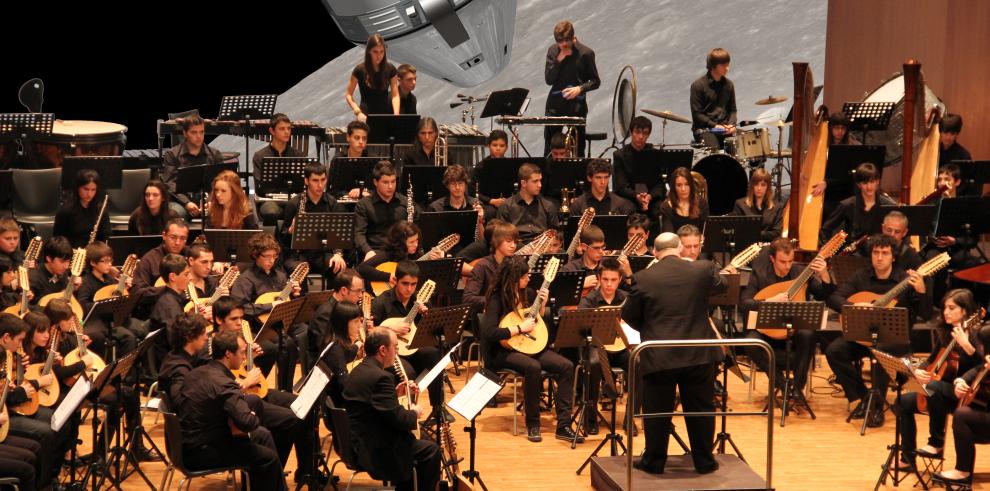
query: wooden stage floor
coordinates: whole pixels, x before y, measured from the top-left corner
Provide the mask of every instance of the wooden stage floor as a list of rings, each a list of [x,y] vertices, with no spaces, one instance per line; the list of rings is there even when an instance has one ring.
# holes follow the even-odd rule
[[[779,413],[774,428],[773,488],[780,490],[861,490],[873,488],[894,435],[894,419],[888,411],[885,427],[867,430],[866,436],[859,436],[859,422],[844,423],[847,412],[845,399],[828,384],[829,371],[823,356],[819,356],[820,365],[814,373],[811,404],[818,420],[812,420],[805,414],[789,415],[784,428],[779,427]],[[528,442],[523,431],[515,437],[511,436],[512,417],[510,388],[505,388],[499,396],[499,408],[485,410],[478,420],[477,467],[489,490],[533,489],[546,490],[591,490],[590,469],[586,468],[580,476],[575,471],[603,438],[604,432],[571,450],[569,443],[553,439],[554,418],[543,412],[542,423],[544,442],[537,444]],[[766,464],[766,418],[742,416],[729,418],[728,431],[753,469],[764,477]],[[729,374],[730,409],[741,411],[761,411],[766,397],[766,378],[759,374],[753,403],[747,403],[747,385]],[[982,445],[977,450],[977,479],[984,481],[973,488],[990,490],[990,451]],[[464,421],[459,418],[453,427],[459,456],[465,459],[461,468],[466,470],[468,442]],[[160,446],[163,442],[162,424],[154,425],[154,415],[145,415],[145,427]],[[194,481],[193,489],[224,489],[224,482],[218,478],[207,478]],[[164,469],[163,463],[145,463],[142,467],[157,486]],[[363,474],[354,479],[357,490],[381,486]],[[927,416],[918,416],[919,444],[923,445],[927,438]],[[124,485],[125,490],[144,490],[147,486],[136,476],[132,476]],[[955,461],[950,429],[946,457],[946,468],[952,467]],[[459,377],[450,372],[453,384],[458,390],[464,383],[464,371]],[[89,424],[82,427],[82,437],[87,447],[91,441]],[[340,465],[336,471],[345,483],[350,473]],[[915,482],[913,478],[902,483],[899,489],[911,489]],[[293,455],[287,467],[291,478],[296,463]],[[675,419],[681,433],[686,438],[683,422]],[[642,431],[634,446],[642,450]],[[328,432],[320,425],[321,437]],[[173,481],[173,489],[178,483],[178,475]],[[620,419],[625,405],[620,404]],[[880,489],[898,489],[888,485]]]

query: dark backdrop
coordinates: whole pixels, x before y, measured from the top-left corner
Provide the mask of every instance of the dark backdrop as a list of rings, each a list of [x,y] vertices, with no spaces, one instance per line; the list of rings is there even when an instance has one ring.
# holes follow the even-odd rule
[[[155,121],[168,113],[198,108],[204,116],[215,117],[223,95],[281,93],[350,47],[319,0],[262,1],[250,0],[172,0],[165,2],[56,2],[44,1],[4,3],[5,59],[0,77],[0,112],[24,112],[16,97],[20,84],[33,77],[43,78],[46,88],[43,110],[61,119],[88,119],[120,123],[129,127],[127,148],[156,148]]]

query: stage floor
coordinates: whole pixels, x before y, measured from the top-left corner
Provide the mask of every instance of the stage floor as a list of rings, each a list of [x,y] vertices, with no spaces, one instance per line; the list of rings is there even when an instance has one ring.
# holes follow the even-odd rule
[[[888,411],[885,427],[868,430],[865,436],[859,436],[859,422],[846,423],[846,400],[828,384],[826,379],[830,374],[823,356],[819,356],[820,366],[814,373],[811,404],[818,420],[812,420],[805,414],[789,415],[784,428],[779,427],[779,413],[774,425],[774,452],[772,484],[776,490],[855,490],[872,489],[880,474],[880,469],[894,436],[894,420]],[[536,444],[527,441],[524,430],[517,436],[511,435],[512,417],[510,388],[505,388],[499,396],[499,408],[485,410],[478,420],[477,468],[489,490],[533,489],[546,490],[592,490],[590,467],[577,476],[576,470],[604,437],[604,432],[571,450],[570,443],[553,439],[554,418],[547,412],[542,415],[543,442]],[[767,423],[765,417],[728,417],[728,431],[755,473],[765,479]],[[729,374],[729,408],[739,411],[762,411],[766,395],[766,378],[759,374],[753,402],[747,402],[747,385]],[[978,446],[976,465],[978,482],[974,489],[990,489],[990,447]],[[453,426],[458,455],[463,458],[462,469],[467,468],[468,438],[462,430],[466,423],[460,417]],[[159,445],[163,444],[163,423],[150,414],[144,417],[145,426]],[[224,482],[217,477],[195,480],[193,489],[224,489]],[[156,486],[160,481],[165,466],[160,463],[147,463],[142,465]],[[919,445],[925,444],[928,433],[927,416],[918,416]],[[363,474],[354,479],[356,489],[369,489],[379,485]],[[135,475],[124,484],[125,490],[143,490],[147,487]],[[953,467],[955,459],[950,430],[946,456],[946,467]],[[91,442],[90,426],[84,423],[81,435],[87,449]],[[451,372],[451,380],[457,390],[464,385],[464,371],[458,377]],[[350,473],[338,465],[337,473],[345,483]],[[633,444],[640,452],[644,446],[641,432]],[[900,489],[912,489],[914,478],[901,483]],[[293,455],[288,465],[290,480],[296,465]],[[683,421],[675,417],[679,431],[686,438]],[[624,404],[619,405],[619,419],[623,416]],[[671,455],[679,454],[681,450],[671,447]],[[321,436],[328,434],[321,424]],[[880,489],[898,489],[888,485]],[[520,415],[520,427],[524,426]]]

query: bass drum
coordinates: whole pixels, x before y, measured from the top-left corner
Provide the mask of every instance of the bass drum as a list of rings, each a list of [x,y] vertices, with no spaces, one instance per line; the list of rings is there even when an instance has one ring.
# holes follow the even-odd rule
[[[737,159],[725,154],[712,154],[702,159],[695,164],[693,171],[697,172],[703,176],[707,182],[707,192],[710,215],[714,216],[728,214],[733,210],[735,201],[745,196],[748,185],[748,177],[743,167]]]
[[[900,161],[903,153],[904,109],[904,78],[901,73],[886,81],[867,95],[863,102],[872,103],[890,102],[895,104],[888,127],[885,131],[871,131],[867,133],[865,145],[886,145],[885,165],[891,165]],[[919,90],[918,98],[923,99],[924,105],[922,120],[928,115],[932,108],[938,108],[941,114],[945,114],[946,109],[945,105],[935,94],[928,85],[924,85],[923,95]],[[919,146],[924,136],[925,130],[921,128],[915,128],[915,147]],[[851,114],[849,119],[854,119],[856,114]]]

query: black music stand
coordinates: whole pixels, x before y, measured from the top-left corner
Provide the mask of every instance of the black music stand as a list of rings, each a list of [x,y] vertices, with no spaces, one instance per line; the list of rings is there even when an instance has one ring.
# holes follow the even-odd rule
[[[131,433],[123,446],[128,456],[134,455],[135,446],[139,441],[150,444],[149,448],[164,460],[165,454],[157,445],[143,426],[139,424]],[[157,336],[167,336],[164,329],[158,329],[147,336],[138,345],[132,353],[127,355],[127,357],[133,356],[131,363],[135,367],[139,360],[147,359],[145,357],[148,351],[157,340]],[[127,464],[133,462],[130,456],[126,461],[125,459],[122,473],[125,480],[127,477]],[[136,470],[140,473],[140,468],[135,464]],[[153,490],[154,488],[149,481],[149,485]],[[146,478],[142,472],[141,476]]]
[[[872,350],[878,349],[879,343],[909,345],[909,322],[908,309],[901,307],[891,308],[867,306],[843,305],[840,319],[843,336],[847,341],[868,344]],[[886,388],[871,387],[866,402],[865,415],[860,434],[865,436],[866,426],[872,406],[876,404],[885,404],[885,396]],[[871,374],[875,372],[876,361],[871,356]],[[851,421],[851,413],[846,422]],[[878,394],[878,390],[884,391]]]
[[[990,183],[990,160],[955,160],[951,162],[959,166],[961,173],[961,186],[956,195],[966,195],[979,196],[983,194],[983,188],[985,184]]]
[[[644,160],[646,164],[637,166],[632,177],[633,183],[644,183],[648,191],[657,185],[666,183],[670,174],[678,167],[691,168],[693,156],[693,149],[666,149],[650,148],[645,150],[647,156]]]
[[[849,124],[848,128],[850,131],[857,130],[861,132],[861,140],[864,144],[867,143],[866,137],[868,131],[882,131],[887,129],[894,111],[896,104],[895,102],[847,102],[843,104],[842,110],[849,119]],[[878,169],[886,165],[884,162],[873,162],[877,164]]]
[[[264,157],[262,161],[261,174],[261,181],[255,183],[257,196],[265,196],[275,194],[283,194],[289,196],[303,192],[306,166],[313,163],[319,163],[318,159],[305,157]]]
[[[566,254],[562,253],[557,253],[553,254],[540,254],[535,265],[530,271],[531,275],[531,284],[535,285],[541,283],[543,279],[542,273],[548,262],[555,257],[558,259],[560,268],[562,267],[567,263]],[[527,255],[527,260],[530,259]],[[532,281],[534,280],[540,280],[538,281]]]
[[[422,232],[420,243],[429,246],[437,244],[444,238],[452,233],[457,233],[461,236],[459,242],[450,251],[455,252],[474,242],[478,220],[477,211],[471,209],[464,211],[423,212],[418,215],[417,224]]]
[[[208,242],[214,251],[216,261],[235,263],[238,261],[243,262],[253,262],[251,255],[251,248],[249,244],[250,239],[256,235],[264,232],[261,230],[256,230],[206,229],[204,233]]]
[[[576,447],[577,437],[585,431],[585,411],[590,409],[594,411],[596,420],[608,421],[598,410],[594,402],[589,400],[591,369],[591,349],[614,343],[617,336],[617,327],[620,321],[621,309],[613,306],[593,309],[584,309],[561,311],[554,346],[558,348],[576,348],[580,349],[579,368],[584,378],[581,394],[572,413],[571,422],[574,427],[575,436],[571,443],[571,449]],[[614,426],[610,431],[613,439],[616,435]],[[611,368],[606,368],[603,372],[610,372]]]
[[[306,302],[307,294],[274,306],[270,312],[267,320],[259,330],[255,338],[255,342],[262,340],[273,341],[273,336],[277,348],[277,352],[280,357],[284,350],[284,340],[286,333],[294,323],[300,311]],[[279,360],[276,360],[275,368],[280,371]],[[291,387],[287,388],[279,386],[279,390],[291,390]],[[282,374],[279,372],[276,381],[281,379]]]
[[[719,311],[719,315],[727,329],[729,337],[735,337],[744,333],[738,327],[735,321],[735,313],[734,309],[738,305],[741,291],[740,282],[742,276],[738,273],[734,274],[722,273],[721,276],[728,286],[724,292],[712,294],[709,298],[709,306],[717,307]]]
[[[539,166],[544,173],[546,173],[546,159],[526,157],[527,158],[491,158],[484,161],[485,165],[476,169],[476,175],[474,181],[478,183],[479,193],[494,198],[509,197],[516,193],[516,188],[518,184],[518,170],[524,163],[530,163]]]
[[[762,217],[755,215],[744,215],[742,216],[709,216],[704,227],[703,249],[714,257],[714,253],[722,253],[731,258],[751,245],[760,241],[761,235]]]
[[[900,400],[903,386],[907,383],[909,391],[921,393],[930,396],[931,392],[919,382],[913,372],[913,368],[909,361],[886,353],[877,349],[871,349],[874,358],[888,375],[895,388],[897,396],[894,400]],[[874,490],[879,489],[881,484],[885,484],[888,476],[892,479],[892,484],[896,487],[912,473],[916,476],[924,489],[928,489],[927,483],[914,465],[910,472],[904,472],[904,476],[900,477],[901,471],[899,467],[901,453],[900,430],[901,417],[898,415],[895,419],[894,443],[888,446],[889,452]]]
[[[472,309],[470,305],[457,305],[459,306],[429,308],[420,318],[416,325],[416,332],[408,346],[413,349],[428,347],[437,347],[443,357],[450,351],[450,340],[460,340],[462,328]],[[441,389],[441,400],[437,407],[433,408],[436,425],[435,433],[437,444],[440,445],[441,433],[440,429],[444,416],[440,410],[445,404],[444,399],[445,395]],[[441,370],[439,378],[431,383],[447,384],[453,393],[453,387],[446,375],[446,370]]]
[[[418,260],[416,263],[420,269],[419,284],[422,285],[428,280],[433,280],[436,284],[435,294],[438,298],[441,295],[448,295],[457,290],[457,285],[461,277],[460,272],[463,262],[463,258],[449,258]]]
[[[556,308],[578,305],[580,301],[584,280],[586,273],[583,271],[566,271],[559,272],[549,287],[549,297]]]
[[[213,179],[220,173],[227,170],[237,172],[237,164],[233,163],[220,163],[218,164],[212,164],[196,165],[185,167],[178,167],[176,177],[176,193],[181,194],[187,194],[192,197],[196,196],[200,197],[199,202],[200,208],[202,211],[204,207],[203,198],[206,192],[211,191]],[[205,218],[202,223],[205,229]]]
[[[850,254],[846,255],[836,255],[829,261],[830,269],[830,274],[835,284],[838,285],[850,279],[860,270],[871,267],[870,259],[857,254]]]
[[[825,192],[825,200],[831,202],[837,202],[853,195],[855,191],[854,182],[854,172],[857,166],[865,162],[871,162],[876,164],[878,172],[882,175],[886,149],[885,145],[829,145],[825,174],[825,180],[829,182]]]
[[[116,296],[94,302],[94,303],[86,317],[87,320],[95,315],[97,318],[110,320],[110,324],[107,328],[107,342],[105,348],[109,351],[104,354],[106,359],[116,359],[116,339],[113,333],[113,326],[125,327],[129,319],[134,308],[139,302],[141,295],[135,294],[123,296]]]
[[[341,191],[342,195],[346,195],[349,190],[355,187],[362,189],[370,189],[373,185],[372,179],[374,166],[379,162],[386,159],[374,157],[344,158],[342,157],[336,157],[331,160],[330,169],[330,182],[329,189],[335,191]]]
[[[656,259],[655,256],[649,255],[643,255],[641,256],[632,256],[628,257],[632,271],[634,274],[646,268]]]
[[[902,213],[907,217],[910,235],[924,237],[931,235],[937,212],[937,206],[933,204],[928,205],[880,205],[880,212],[875,223],[876,229],[879,230],[884,219],[890,212],[897,211]]]
[[[813,420],[816,416],[799,388],[794,386],[793,371],[790,366],[792,347],[792,335],[796,329],[816,331],[820,329],[825,306],[823,302],[811,301],[807,302],[759,302],[755,329],[786,329],[784,381],[781,389],[775,388],[774,393],[769,396],[774,398],[777,392],[781,392],[783,401],[783,408],[779,425],[783,428],[791,403],[795,408],[804,406]],[[767,367],[771,370],[776,370],[776,367]]]
[[[613,250],[622,249],[625,245],[627,241],[626,224],[628,219],[628,215],[602,215],[596,214],[590,223],[601,228],[604,233],[606,240],[605,248]],[[571,216],[567,218],[564,228],[563,244],[569,244],[576,232],[581,216]]]
[[[296,317],[293,321],[293,324],[296,324],[308,322],[314,318],[316,310],[325,303],[332,297],[333,291],[329,290],[308,293],[303,297],[306,299],[303,305],[299,310]]]
[[[99,372],[92,382],[90,390],[86,397],[92,405],[93,413],[91,421],[93,439],[100,433],[100,420],[97,416],[97,411],[102,407],[106,414],[112,409],[100,402],[100,398],[104,395],[110,394],[114,387],[110,384],[119,378],[119,372],[116,367],[127,357],[107,362],[103,370]],[[94,448],[91,455],[93,457],[85,473],[79,482],[78,489],[86,489],[88,480],[96,474],[99,461],[96,457],[96,449]],[[121,446],[119,431],[116,437],[117,443],[112,450],[107,437],[107,428],[104,424],[104,457],[109,456],[109,451],[115,450]],[[89,379],[86,370],[79,376]],[[120,479],[116,479],[114,483],[120,489]],[[109,468],[106,468],[105,474],[109,474]],[[75,478],[75,469],[71,475]]]
[[[113,265],[123,265],[129,255],[134,254],[140,258],[147,252],[156,247],[162,243],[162,237],[159,235],[146,235],[142,236],[112,236],[108,238],[108,245],[113,251]]]
[[[249,145],[252,119],[271,119],[274,113],[278,94],[263,95],[223,96],[217,120],[230,121],[241,121],[243,125],[245,149],[244,154],[245,165],[243,170],[247,171],[250,160],[250,150]]]
[[[67,156],[63,159],[60,183],[62,189],[67,191],[75,189],[75,182],[78,172],[84,169],[88,169],[96,171],[100,179],[100,187],[104,189],[120,189],[122,185],[123,168],[122,163],[122,157],[116,156]]]
[[[467,392],[461,391],[465,396],[460,393],[451,400],[451,404],[464,397],[469,397],[469,401],[465,404],[468,408],[460,409],[460,405],[456,407],[449,404],[447,406],[472,423],[463,430],[469,434],[469,470],[462,473],[473,485],[476,481],[483,491],[489,491],[475,467],[476,455],[476,441],[477,437],[476,418],[484,409],[489,401],[493,400],[504,385],[504,380],[495,373],[484,367],[480,367],[473,377],[465,383],[465,389],[480,389]]]
[[[513,89],[500,90],[491,92],[483,109],[480,116],[482,118],[488,118],[498,116],[514,116],[519,115],[530,90],[523,88],[511,88]]]
[[[449,193],[447,189],[443,184],[443,175],[447,168],[446,166],[425,165],[403,165],[403,182],[408,183],[411,178],[413,189],[413,195],[414,202],[418,203],[425,207],[435,200],[447,196]]]
[[[0,113],[0,141],[7,141],[21,139],[25,139],[29,137],[41,135],[51,135],[55,118],[54,113]]]
[[[320,251],[322,252],[352,249],[354,242],[354,233],[355,217],[354,213],[305,213],[296,215],[296,221],[291,240],[291,249],[298,250]]]
[[[369,127],[368,144],[389,144],[389,157],[394,161],[396,159],[395,150],[395,144],[404,144],[413,142],[417,134],[417,128],[422,116],[414,114],[395,115],[391,114],[369,114],[366,121]]]
[[[580,195],[587,183],[587,170],[589,163],[593,160],[604,160],[602,159],[580,158],[570,158],[557,160],[547,159],[546,169],[547,174],[544,178],[544,193],[557,197],[561,196],[560,189],[567,189],[573,192],[573,196]]]
[[[977,237],[990,231],[990,197],[959,197],[955,198],[944,198],[939,202],[938,213],[934,233],[935,237],[948,236],[955,237],[964,236]],[[987,259],[980,247],[974,247],[986,263]]]

